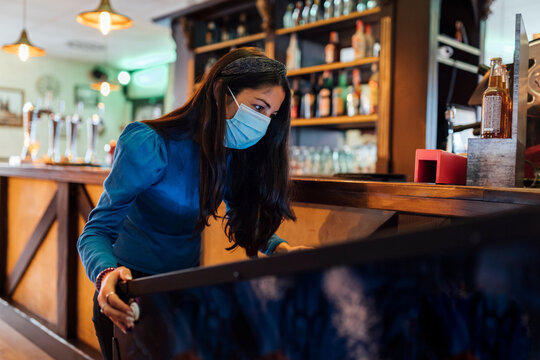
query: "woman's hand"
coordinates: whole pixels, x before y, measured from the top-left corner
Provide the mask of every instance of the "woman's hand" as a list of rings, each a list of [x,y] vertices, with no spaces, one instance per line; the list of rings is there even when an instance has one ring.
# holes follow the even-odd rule
[[[282,242],[274,249],[274,253],[285,253],[294,251],[305,250],[314,249],[314,247],[304,246],[303,245],[297,246],[291,246],[286,242]]]
[[[128,328],[133,328],[135,319],[130,306],[123,302],[115,292],[116,286],[119,280],[132,280],[132,276],[130,270],[125,267],[119,267],[106,275],[101,284],[101,288],[97,298],[101,309],[101,312],[111,319],[113,323],[125,333]]]

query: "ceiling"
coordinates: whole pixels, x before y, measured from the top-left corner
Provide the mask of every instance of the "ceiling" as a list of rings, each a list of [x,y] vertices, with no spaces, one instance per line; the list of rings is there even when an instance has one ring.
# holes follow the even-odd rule
[[[27,0],[27,15],[26,26],[31,42],[47,51],[47,56],[59,57],[89,62],[104,63],[123,69],[130,70],[171,62],[176,59],[175,44],[171,36],[170,28],[166,22],[160,25],[153,22],[152,19],[162,17],[187,7],[207,1],[205,0],[110,0],[114,10],[133,19],[134,24],[131,28],[112,32],[104,37],[98,30],[81,25],[74,20],[80,12],[96,9],[100,0]],[[0,45],[12,43],[18,39],[23,25],[23,0],[0,0]]]

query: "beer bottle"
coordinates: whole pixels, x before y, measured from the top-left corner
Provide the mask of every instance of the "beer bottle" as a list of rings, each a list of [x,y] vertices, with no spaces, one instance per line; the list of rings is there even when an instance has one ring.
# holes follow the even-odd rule
[[[501,58],[491,58],[491,69],[488,87],[483,93],[482,108],[481,138],[508,138],[508,124],[505,120],[508,106],[508,97],[503,86],[503,70]]]
[[[506,132],[505,137],[510,139],[512,136],[511,131],[512,133],[512,98],[510,92],[510,75],[508,72],[506,65],[503,65],[503,87],[505,91],[507,98],[507,105],[505,113]]]

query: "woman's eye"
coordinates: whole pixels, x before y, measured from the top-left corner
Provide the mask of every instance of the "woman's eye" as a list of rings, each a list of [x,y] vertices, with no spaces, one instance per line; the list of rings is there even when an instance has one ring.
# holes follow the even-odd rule
[[[254,106],[257,111],[261,111],[265,108],[263,106],[259,105],[254,105]]]

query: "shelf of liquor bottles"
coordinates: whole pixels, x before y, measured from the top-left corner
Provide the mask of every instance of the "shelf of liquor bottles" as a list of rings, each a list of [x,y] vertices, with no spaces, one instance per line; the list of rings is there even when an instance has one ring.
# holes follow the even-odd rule
[[[291,126],[295,127],[310,126],[319,126],[342,125],[353,125],[356,127],[374,127],[376,123],[378,117],[375,113],[371,115],[340,116],[333,117],[313,118],[301,118],[295,119],[291,121]]]
[[[296,145],[316,146],[309,142],[317,139],[312,131],[325,133],[319,139],[323,142],[346,136],[349,130],[367,132],[374,138],[369,141],[383,144],[377,147],[378,158],[388,158],[386,145],[389,137],[389,101],[391,33],[391,21],[392,7],[388,1],[368,0],[242,0],[234,1],[223,1],[224,8],[228,8],[228,20],[214,12],[190,15],[189,19],[198,25],[192,49],[194,57],[189,66],[193,75],[187,89],[192,92],[203,75],[214,62],[232,48],[239,46],[256,46],[287,66],[287,74],[293,93],[291,112],[291,124],[300,142]],[[242,10],[236,6],[251,1],[251,7],[244,4]],[[233,24],[237,18],[241,23],[235,28]]]
[[[287,76],[291,77],[323,72],[357,67],[359,66],[372,64],[378,62],[378,57],[368,57],[346,62],[336,62],[328,64],[317,65],[313,66],[305,67],[288,71]]]
[[[219,42],[194,48],[193,51],[196,54],[201,54],[214,51],[224,49],[228,49],[240,45],[248,44],[256,41],[265,39],[267,35],[263,32],[254,34],[230,40],[224,41]]]
[[[307,30],[311,30],[328,26],[333,26],[345,22],[352,20],[361,19],[369,21],[370,20],[375,21],[381,10],[380,7],[375,7],[375,8],[359,12],[358,11],[345,15],[318,20],[295,26],[282,28],[276,30],[276,35],[283,35],[288,34],[295,33]]]

